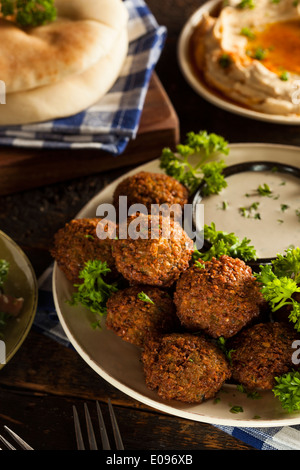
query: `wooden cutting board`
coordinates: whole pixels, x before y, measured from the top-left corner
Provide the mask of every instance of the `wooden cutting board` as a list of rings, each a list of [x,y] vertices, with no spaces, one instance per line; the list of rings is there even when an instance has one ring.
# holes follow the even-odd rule
[[[100,150],[56,150],[25,148],[0,147],[0,195],[6,195],[32,188],[72,179],[132,165],[137,165],[159,157],[163,147],[174,147],[179,141],[179,122],[175,111],[157,75],[154,73],[151,79],[136,139],[131,141],[122,155],[116,157]]]

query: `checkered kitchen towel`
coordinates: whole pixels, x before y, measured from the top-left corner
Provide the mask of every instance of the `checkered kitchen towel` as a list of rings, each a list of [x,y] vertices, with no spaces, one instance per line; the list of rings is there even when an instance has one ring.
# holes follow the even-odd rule
[[[39,148],[76,148],[87,148],[100,149],[115,155],[122,154],[130,140],[135,138],[139,125],[141,114],[151,75],[159,58],[164,45],[166,34],[166,28],[157,24],[156,20],[143,0],[123,0],[129,12],[129,51],[119,78],[109,92],[96,104],[83,112],[67,118],[59,119],[49,122],[18,126],[0,127],[0,145]]]
[[[218,425],[217,428],[227,433],[258,450],[300,450],[300,425],[268,428],[242,428]],[[39,280],[39,303],[34,325],[35,329],[67,347],[73,347],[70,343],[64,331],[61,326],[56,313],[52,292],[52,267],[50,267]]]

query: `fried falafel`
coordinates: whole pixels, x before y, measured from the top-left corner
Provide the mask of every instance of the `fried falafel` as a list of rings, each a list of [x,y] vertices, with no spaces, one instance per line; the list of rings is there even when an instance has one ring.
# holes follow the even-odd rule
[[[119,234],[124,228],[128,238],[119,238],[114,245],[113,251],[116,267],[120,274],[132,284],[141,284],[164,287],[169,287],[179,278],[180,274],[188,268],[193,252],[193,243],[179,223],[170,218],[140,214],[128,218],[125,224],[120,224],[119,229]]]
[[[200,403],[207,399],[215,397],[216,393],[220,390],[225,381],[230,378],[231,374],[230,366],[224,354],[214,343],[203,336],[199,336],[187,333],[174,333],[161,336],[155,341],[151,341],[145,344],[142,354],[142,360],[146,383],[148,388],[157,392],[159,397],[166,400],[176,400],[189,403]]]
[[[182,208],[188,201],[189,193],[187,188],[171,176],[161,173],[157,173],[142,171],[126,178],[118,184],[113,196],[114,207],[119,208],[119,196],[127,196],[127,202],[128,206],[135,204],[144,204],[149,214],[151,211],[151,205],[155,204],[159,205],[166,204],[170,206],[178,204]]]
[[[111,279],[117,275],[112,250],[113,238],[101,239],[97,236],[97,229],[98,225],[102,221],[98,218],[83,218],[81,219],[73,219],[57,232],[54,237],[54,243],[52,249],[50,250],[51,254],[56,261],[59,267],[63,272],[68,280],[74,284],[79,284],[83,281],[78,277],[80,272],[84,267],[85,263],[90,260],[100,260],[107,263],[107,265],[111,270],[107,277]],[[113,230],[115,226],[112,222],[105,221],[106,226],[102,229],[109,230]]]
[[[145,341],[162,334],[177,331],[179,327],[179,321],[176,315],[174,303],[170,295],[166,292],[156,287],[142,286],[133,286],[119,291],[111,295],[107,303],[106,327],[114,332],[124,340],[137,346],[142,347]]]
[[[178,317],[185,328],[190,331],[202,330],[210,336],[216,338],[222,336],[226,338],[234,336],[243,327],[260,315],[260,306],[264,304],[258,283],[252,273],[252,269],[239,259],[224,255],[217,259],[213,257],[210,261],[202,262],[203,268],[195,265],[184,272],[177,282],[174,297]]]
[[[275,384],[275,377],[279,376],[297,367],[293,362],[293,354],[296,350],[293,346],[293,342],[300,339],[299,333],[288,324],[280,322],[269,322],[267,323],[260,323],[247,328],[242,331],[228,342],[227,346],[231,351],[230,355],[232,366],[232,377],[237,383],[241,384],[248,390],[271,390]]]

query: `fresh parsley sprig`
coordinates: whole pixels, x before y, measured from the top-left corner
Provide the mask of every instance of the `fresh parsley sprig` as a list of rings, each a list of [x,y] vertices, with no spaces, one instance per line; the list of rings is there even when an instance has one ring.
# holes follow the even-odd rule
[[[160,158],[160,167],[165,170],[168,175],[173,177],[187,187],[192,195],[202,182],[205,181],[204,195],[213,194],[218,194],[221,190],[227,186],[224,176],[222,173],[226,165],[224,161],[207,161],[220,153],[227,155],[229,152],[228,144],[224,138],[216,134],[205,131],[201,131],[197,134],[193,132],[188,133],[185,144],[180,144],[176,146],[176,151],[174,152],[169,148],[164,148]],[[190,157],[197,154],[198,158],[196,164],[191,164]]]
[[[0,0],[1,12],[4,17],[12,17],[20,27],[34,27],[46,24],[55,20],[57,16],[57,12],[56,8],[54,4],[54,0]]]
[[[290,311],[288,319],[294,324],[294,328],[298,331],[300,331],[300,304],[294,297],[295,294],[300,292],[300,288],[299,284],[300,280],[300,249],[298,248],[286,250],[285,255],[278,254],[276,258],[273,260],[271,265],[260,266],[260,273],[255,273],[256,279],[260,282],[262,294],[265,299],[269,304],[272,312],[274,312],[285,306],[290,306]]]
[[[272,390],[274,394],[274,396],[278,398],[281,403],[283,409],[287,410],[290,413],[300,410],[300,371],[292,371],[275,378],[276,382]]]
[[[241,240],[233,233],[228,233],[223,231],[217,230],[213,221],[210,226],[204,224],[204,239],[210,243],[210,248],[206,251],[201,252],[197,250],[194,251],[193,258],[196,262],[199,258],[203,261],[208,261],[212,259],[212,257],[218,258],[223,255],[227,255],[235,258],[239,258],[245,261],[245,262],[257,259],[256,249],[250,244],[250,240],[245,237]]]
[[[298,285],[300,282],[300,247],[290,248],[285,251],[285,254],[278,254],[274,260],[272,260],[272,264],[274,272],[278,277],[287,276],[293,279]]]
[[[105,281],[104,278],[111,270],[108,268],[107,263],[99,260],[92,260],[87,262],[78,277],[84,281],[80,284],[75,284],[76,291],[73,294],[69,304],[75,306],[80,304],[88,309],[93,313],[103,316],[107,313],[106,303],[111,294],[118,290],[117,283],[110,284]],[[94,322],[93,327],[99,326],[99,322]]]

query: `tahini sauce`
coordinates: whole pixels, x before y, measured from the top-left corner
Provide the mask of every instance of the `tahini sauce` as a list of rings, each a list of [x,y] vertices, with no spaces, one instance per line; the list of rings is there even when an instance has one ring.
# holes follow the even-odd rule
[[[277,253],[282,253],[291,246],[300,246],[300,215],[296,214],[298,210],[300,214],[300,178],[282,173],[269,171],[257,172],[248,171],[230,176],[226,179],[228,186],[219,194],[202,199],[201,203],[204,204],[204,223],[208,225],[214,222],[217,230],[232,232],[241,239],[245,237],[251,240],[250,244],[254,246],[259,258],[275,257]],[[257,188],[266,184],[272,192],[270,196],[263,196],[258,193]],[[258,204],[257,208],[247,211],[253,203]]]

